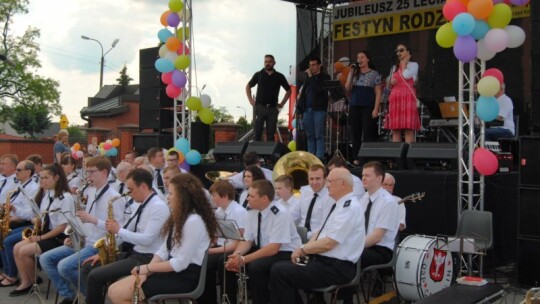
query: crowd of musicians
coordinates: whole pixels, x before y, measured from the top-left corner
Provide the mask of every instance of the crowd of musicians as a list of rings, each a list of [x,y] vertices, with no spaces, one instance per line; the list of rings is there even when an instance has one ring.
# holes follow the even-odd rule
[[[228,179],[215,181],[208,190],[197,177],[180,169],[177,153],[151,147],[146,155],[138,157],[129,152],[115,169],[106,156],[90,156],[84,159],[82,168],[67,152],[61,155],[59,163],[43,165],[39,155],[32,155],[23,160],[12,154],[2,155],[0,159],[0,231],[3,272],[0,279],[0,287],[12,288],[10,296],[26,295],[44,280],[36,275],[37,261],[62,298],[61,304],[78,302],[103,303],[107,297],[114,303],[130,303],[160,295],[190,292],[197,287],[203,261],[207,260],[206,286],[199,303],[216,303],[226,298],[234,304],[249,293],[252,303],[303,303],[300,291],[347,283],[355,276],[358,262],[363,267],[387,262],[391,259],[397,233],[405,224],[405,207],[391,194],[395,181],[378,162],[364,164],[361,179],[348,172],[344,159],[334,158],[325,166],[314,164],[307,170],[309,184],[300,188],[300,195],[293,194],[294,180],[285,174],[272,181],[272,171],[259,166],[259,158],[255,152],[246,153],[243,158],[245,169]],[[227,220],[234,221],[241,238],[225,239],[220,224]],[[352,303],[353,289],[342,292],[345,303]],[[239,272],[246,281],[237,281]]]

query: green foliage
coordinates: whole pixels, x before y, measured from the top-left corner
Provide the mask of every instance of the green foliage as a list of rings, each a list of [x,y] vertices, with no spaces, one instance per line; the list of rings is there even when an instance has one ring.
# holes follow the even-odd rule
[[[249,130],[252,128],[251,122],[250,124],[243,116],[241,116],[236,123],[241,126],[240,134],[244,134]]]
[[[127,73],[127,67],[125,64],[124,66],[120,72],[120,74],[119,78],[116,79],[119,85],[125,86],[129,85],[133,78],[130,77]]]
[[[26,108],[29,113],[39,113],[40,105],[47,109],[50,114],[59,116],[61,112],[59,84],[56,80],[40,76],[36,72],[41,66],[38,56],[40,48],[36,41],[40,34],[39,29],[30,27],[26,30],[22,36],[15,36],[10,29],[15,15],[27,13],[28,0],[3,0],[0,4],[0,24],[1,28],[0,37],[0,54],[4,54],[15,66],[9,65],[5,62],[0,62],[0,121],[6,121],[10,119],[10,113]],[[36,122],[44,117],[35,117]]]
[[[50,126],[51,122],[48,109],[46,105],[42,104],[34,104],[32,105],[18,105],[11,108],[10,113],[10,123],[11,127],[15,129],[18,133],[22,134],[27,133],[34,139],[36,133],[41,133]]]
[[[234,122],[234,118],[228,111],[225,107],[214,108],[213,104],[208,107],[213,111],[215,119],[214,118],[214,122],[218,123],[219,122]]]

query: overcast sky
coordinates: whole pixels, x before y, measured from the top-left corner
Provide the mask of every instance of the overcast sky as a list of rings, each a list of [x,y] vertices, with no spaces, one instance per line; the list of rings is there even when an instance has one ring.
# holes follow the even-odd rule
[[[87,98],[96,95],[99,85],[99,65],[101,52],[97,42],[80,39],[84,35],[99,40],[107,52],[115,38],[120,39],[118,45],[106,55],[104,74],[104,84],[115,84],[123,64],[127,65],[129,75],[138,83],[139,79],[139,49],[154,47],[158,44],[157,32],[163,27],[159,20],[162,13],[168,9],[168,0],[94,0],[90,1],[74,0],[32,0],[27,14],[14,17],[13,29],[19,35],[29,26],[37,27],[42,32],[39,41],[41,47],[40,58],[42,65],[39,74],[59,81],[63,111],[68,117],[70,124],[81,124],[80,109],[87,105]],[[244,92],[245,85],[254,72],[262,68],[264,54],[274,54],[277,62],[276,69],[288,76],[290,65],[295,64],[296,17],[294,4],[279,0],[193,0],[193,29],[197,79],[192,79],[201,87],[206,84],[204,92],[210,95],[215,106],[224,106],[236,117],[244,115],[244,111],[236,106],[243,106],[250,113],[249,104]],[[59,117],[53,117],[53,121],[58,121]]]

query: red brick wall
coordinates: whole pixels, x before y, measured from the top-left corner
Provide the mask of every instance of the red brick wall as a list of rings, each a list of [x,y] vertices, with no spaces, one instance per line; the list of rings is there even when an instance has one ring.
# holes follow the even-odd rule
[[[129,124],[139,125],[139,102],[124,102],[124,104],[130,106],[128,111],[113,117],[90,117],[92,128],[103,128],[110,129],[115,133],[117,126]]]
[[[7,154],[16,154],[20,160],[24,159],[28,156],[32,154],[38,154],[42,156],[44,164],[49,164],[53,162],[53,151],[54,141],[50,140],[43,140],[39,141],[29,140],[0,140],[0,155]]]
[[[127,152],[133,151],[133,135],[138,132],[138,128],[120,128],[120,140],[119,155],[120,159],[124,159]]]

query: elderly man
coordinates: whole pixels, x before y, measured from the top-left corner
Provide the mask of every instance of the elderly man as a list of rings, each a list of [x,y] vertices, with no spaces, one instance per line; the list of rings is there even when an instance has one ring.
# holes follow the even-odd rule
[[[2,181],[0,181],[0,204],[4,204],[6,202],[7,194],[18,187],[19,183],[16,177],[16,167],[19,161],[16,155],[12,154],[4,154],[1,158],[0,162],[0,166],[1,170],[0,173],[6,178]]]
[[[382,186],[385,189],[391,194],[392,194],[398,203],[402,199],[399,197],[394,195],[393,194],[394,187],[396,182],[394,177],[393,175],[389,173],[385,173],[385,177]],[[400,204],[398,205],[399,217],[399,231],[403,231],[406,227],[406,211],[405,204]]]

